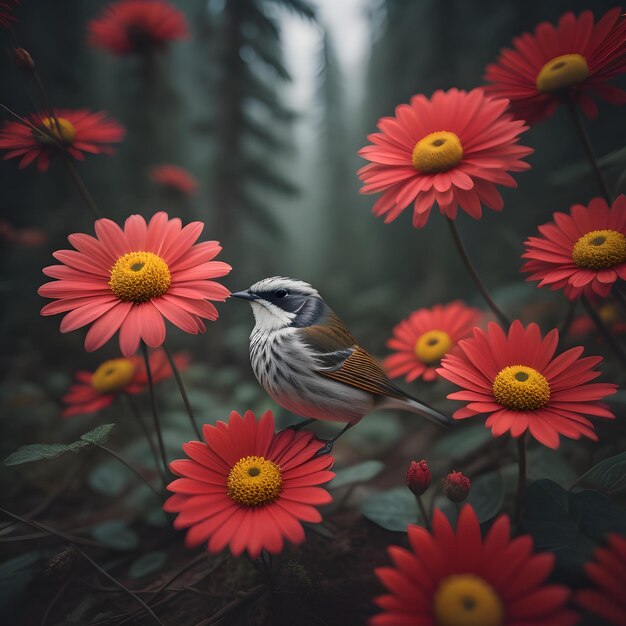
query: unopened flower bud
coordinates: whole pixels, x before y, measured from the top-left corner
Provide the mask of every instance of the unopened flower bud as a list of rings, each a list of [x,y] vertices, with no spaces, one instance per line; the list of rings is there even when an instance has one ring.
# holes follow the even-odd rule
[[[445,495],[453,502],[460,502],[466,499],[470,490],[471,482],[469,478],[465,476],[460,472],[452,471],[444,480],[443,487]]]
[[[422,460],[420,461],[412,461],[406,475],[406,480],[408,488],[417,496],[422,495],[428,488],[431,482],[431,474],[426,461]]]
[[[35,64],[29,52],[23,48],[19,47],[13,49],[13,55],[15,64],[18,69],[29,72],[35,69]]]

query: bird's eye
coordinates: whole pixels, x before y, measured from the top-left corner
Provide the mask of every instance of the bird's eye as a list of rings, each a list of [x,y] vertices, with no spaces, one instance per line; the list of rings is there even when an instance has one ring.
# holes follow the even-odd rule
[[[277,289],[274,293],[274,296],[277,298],[283,298],[287,296],[288,295],[288,291],[286,289],[282,288],[279,288],[281,289]]]

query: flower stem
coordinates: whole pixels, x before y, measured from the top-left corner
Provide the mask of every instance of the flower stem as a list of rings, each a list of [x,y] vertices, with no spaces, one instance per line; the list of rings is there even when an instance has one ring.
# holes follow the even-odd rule
[[[88,207],[92,212],[95,218],[99,220],[102,216],[94,200],[73,164],[69,156],[63,147],[60,147],[61,156],[67,171],[74,184]]]
[[[489,307],[497,317],[501,324],[508,327],[510,323],[508,319],[505,315],[498,307],[493,300],[490,295],[472,263],[462,242],[454,220],[447,218],[448,225],[458,253],[472,279]]]
[[[427,529],[427,530],[431,531],[431,526],[428,514],[425,507],[421,497],[416,495],[416,501],[421,514],[424,520],[424,525]]]
[[[618,283],[614,285],[614,289],[613,293],[616,299],[619,303],[624,313],[626,313],[626,295],[622,289],[621,285]]]
[[[609,205],[611,204],[611,196],[607,185],[594,152],[590,139],[582,121],[580,114],[576,105],[571,98],[566,98],[566,104],[569,114],[590,164],[601,194]]]
[[[158,454],[156,447],[146,423],[136,403],[130,394],[125,394],[128,403],[134,416],[139,424],[149,445],[157,470],[165,487],[167,483],[167,478],[164,473]]]
[[[626,354],[622,347],[614,337],[611,332],[587,298],[584,295],[580,297],[585,309],[599,331],[613,350],[617,358],[621,361],[622,365],[626,367]]]
[[[141,346],[148,380],[149,391],[151,400],[152,411],[155,429],[156,430],[160,453],[164,469],[167,475],[168,467],[167,458],[165,450],[163,438],[158,412],[154,389],[153,378],[148,355],[148,351],[145,343],[141,342]]]
[[[525,435],[523,434],[517,439],[518,447],[518,485],[515,512],[515,521],[519,524],[523,507],[523,503],[526,486],[526,442]]]
[[[152,492],[162,501],[162,496],[144,476],[132,465],[116,452],[110,448],[101,444],[96,443],[95,445],[102,450],[106,452],[124,465],[149,487]]]
[[[166,345],[164,343],[163,348],[167,357],[174,375],[190,421],[193,428],[199,440],[202,440],[202,436],[201,431],[195,419],[191,405],[189,401],[183,381],[172,354],[171,353]]]

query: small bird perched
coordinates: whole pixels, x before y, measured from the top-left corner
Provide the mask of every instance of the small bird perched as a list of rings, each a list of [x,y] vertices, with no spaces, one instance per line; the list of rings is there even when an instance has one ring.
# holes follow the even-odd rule
[[[335,437],[328,441],[323,452],[329,452],[335,440],[370,412],[377,409],[400,409],[416,413],[436,423],[448,425],[452,420],[402,391],[388,378],[378,363],[360,346],[347,328],[311,285],[299,280],[283,277],[271,277],[257,282],[247,290],[231,294],[232,296],[250,301],[255,319],[255,325],[250,336],[250,357],[253,370],[259,382],[275,401],[288,410],[309,420],[301,425],[317,419],[347,423],[344,429]]]

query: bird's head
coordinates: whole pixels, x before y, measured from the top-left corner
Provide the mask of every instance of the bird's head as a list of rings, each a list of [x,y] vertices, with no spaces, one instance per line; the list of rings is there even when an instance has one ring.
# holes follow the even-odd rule
[[[251,304],[257,327],[263,330],[276,330],[289,327],[303,327],[315,324],[324,313],[326,306],[316,290],[309,284],[299,280],[285,277],[272,277],[256,282],[248,290],[232,293],[232,297],[248,300]]]

